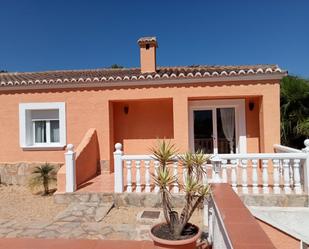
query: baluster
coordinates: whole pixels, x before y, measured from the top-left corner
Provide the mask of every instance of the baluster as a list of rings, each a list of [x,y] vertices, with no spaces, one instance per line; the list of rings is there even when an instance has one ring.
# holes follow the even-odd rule
[[[150,162],[149,160],[145,160],[144,162],[145,166],[145,192],[151,192],[150,181],[150,171],[149,173],[150,167]]]
[[[293,162],[291,159],[289,165],[289,170],[290,182],[290,186],[293,186],[294,184],[294,173],[293,166]]]
[[[203,173],[203,184],[204,186],[208,184],[207,169],[207,165],[205,164],[203,165],[202,166],[204,172]]]
[[[224,159],[221,161],[222,165],[222,181],[223,183],[227,183],[227,161],[228,160]]]
[[[136,172],[136,192],[139,192],[137,193],[141,192],[141,175],[140,170],[141,164],[140,160],[136,160],[135,162]]]
[[[258,160],[256,159],[252,159],[252,190],[253,194],[257,194],[259,193],[258,184],[258,175],[257,170]]]
[[[273,162],[273,183],[274,181],[273,186],[274,184],[273,189],[274,194],[280,194],[281,192],[279,185],[280,183],[280,177],[279,173],[280,161],[278,159],[274,159],[272,160]]]
[[[126,162],[127,174],[127,192],[132,192],[132,175],[131,168],[132,164],[131,160],[127,160]]]
[[[177,180],[178,176],[177,178],[178,174],[178,163],[176,160],[173,164],[173,176],[176,180],[173,184],[173,191],[174,193],[178,193],[179,191],[179,189]]]
[[[242,161],[241,159],[242,175],[242,192],[245,194],[249,193],[248,192],[247,173],[247,166],[248,160],[244,159]]]
[[[187,185],[186,184],[187,172],[187,168],[185,167],[183,167],[183,186]]]
[[[264,194],[268,194],[269,193],[268,178],[268,159],[263,159],[262,162],[262,176],[263,188],[263,192]]]
[[[215,171],[213,166],[211,163],[211,167],[212,171],[211,170],[212,174],[211,172],[212,175],[211,177],[211,181],[212,183],[215,179]]]
[[[302,192],[300,180],[300,159],[294,159],[294,165],[293,163],[294,173],[294,190],[296,194],[301,194]]]
[[[284,185],[284,190],[286,194],[290,194],[291,192],[290,181],[289,168],[289,164],[290,160],[288,159],[284,159],[283,162],[283,169]]]
[[[160,162],[156,161],[154,163],[154,174],[156,178],[158,175],[159,163]],[[155,186],[154,191],[156,193],[158,193],[160,189],[159,187],[155,182]]]
[[[238,192],[237,187],[237,174],[236,170],[237,166],[237,160],[231,160],[232,167],[231,174],[231,181],[233,190],[237,193]]]

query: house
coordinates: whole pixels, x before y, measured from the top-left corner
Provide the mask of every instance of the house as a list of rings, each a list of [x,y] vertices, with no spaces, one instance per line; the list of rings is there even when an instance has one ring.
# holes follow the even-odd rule
[[[280,143],[280,80],[287,74],[276,65],[220,66],[190,66],[158,67],[156,61],[158,45],[156,37],[145,37],[138,40],[140,51],[140,68],[80,70],[38,72],[28,73],[0,73],[0,125],[0,165],[11,165],[21,162],[28,164],[39,162],[53,162],[63,164],[66,145],[71,144],[78,146],[90,128],[94,128],[99,159],[104,170],[113,172],[113,153],[115,143],[121,143],[126,154],[147,154],[151,145],[159,138],[166,138],[175,142],[181,151],[202,149],[207,153],[246,153],[273,152],[273,144]]]

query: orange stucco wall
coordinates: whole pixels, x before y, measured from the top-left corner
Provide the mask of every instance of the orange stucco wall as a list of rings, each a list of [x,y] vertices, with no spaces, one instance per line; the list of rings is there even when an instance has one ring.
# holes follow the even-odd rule
[[[100,157],[99,145],[98,142],[97,133],[95,129],[91,127],[86,133],[82,140],[76,149],[75,159],[76,167],[76,186],[79,186],[88,180],[96,176],[99,171]],[[66,164],[57,172],[57,192],[65,192],[66,172]]]
[[[82,141],[79,145],[76,150],[76,185],[78,186],[83,183],[95,176],[98,173],[99,169],[99,165],[100,159],[99,147],[96,130],[92,128],[88,130],[88,131],[85,135]]]
[[[173,104],[172,99],[160,99],[158,100],[130,101],[113,103],[113,110],[114,140],[112,145],[119,142],[123,144],[125,153],[133,154],[144,153],[149,153],[149,148],[156,139],[174,139],[173,122]],[[128,108],[128,113],[125,113],[125,108]]]
[[[0,115],[1,119],[0,140],[0,162],[29,161],[47,161],[64,162],[64,151],[23,151],[19,145],[19,118],[18,107],[19,103],[46,102],[66,102],[66,110],[67,143],[71,143],[77,146],[90,127],[94,127],[97,131],[98,141],[100,149],[100,156],[102,160],[109,160],[112,154],[114,139],[123,139],[126,146],[125,150],[134,151],[134,146],[143,147],[143,140],[138,137],[139,128],[148,126],[153,129],[159,124],[161,128],[155,131],[147,131],[145,135],[154,136],[157,132],[159,136],[170,135],[182,151],[189,150],[189,131],[188,99],[239,98],[248,99],[253,98],[257,103],[252,113],[246,109],[248,141],[249,151],[255,151],[259,146],[261,151],[273,152],[272,145],[280,141],[279,80],[267,81],[216,83],[204,83],[187,86],[182,85],[166,86],[131,87],[100,89],[57,90],[35,91],[20,93],[0,93]],[[129,114],[137,111],[135,117],[130,117],[131,130],[123,126],[124,119],[122,104],[139,99],[136,103],[132,103],[134,108],[129,108]],[[157,122],[158,118],[166,120],[164,125]],[[150,107],[150,103],[157,104],[157,108]],[[154,113],[155,118],[151,115],[150,110]],[[116,124],[115,119],[121,120]],[[139,116],[141,112],[144,116]],[[136,119],[139,123],[134,123]],[[154,139],[150,137],[145,139]]]

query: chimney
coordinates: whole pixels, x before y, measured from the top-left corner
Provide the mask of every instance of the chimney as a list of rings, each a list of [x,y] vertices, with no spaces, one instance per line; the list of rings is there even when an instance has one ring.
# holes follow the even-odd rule
[[[141,69],[141,73],[152,73],[156,72],[156,49],[158,46],[157,42],[156,37],[143,37],[138,40],[138,43],[140,47],[140,59]]]

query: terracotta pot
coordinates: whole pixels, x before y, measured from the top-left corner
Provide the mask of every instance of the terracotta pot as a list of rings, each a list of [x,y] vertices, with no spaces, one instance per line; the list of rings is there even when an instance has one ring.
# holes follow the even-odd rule
[[[160,249],[167,249],[165,248],[172,249],[196,249],[197,245],[197,241],[200,237],[202,232],[200,228],[196,226],[198,229],[198,230],[197,234],[192,237],[188,239],[180,240],[168,240],[157,237],[152,233],[153,228],[161,225],[165,223],[161,223],[154,225],[150,230],[150,236],[154,243],[155,248]]]

